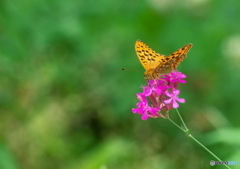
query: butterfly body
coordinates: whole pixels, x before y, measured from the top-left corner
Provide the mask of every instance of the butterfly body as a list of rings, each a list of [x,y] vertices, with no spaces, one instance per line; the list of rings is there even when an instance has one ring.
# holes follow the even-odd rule
[[[135,49],[138,57],[141,63],[145,69],[146,70],[144,74],[146,79],[157,79],[162,75],[170,73],[177,68],[177,67],[186,57],[186,55],[192,46],[192,44],[189,44],[172,53],[171,55],[167,56],[167,57],[161,54],[157,53],[140,40],[137,40],[135,44]]]

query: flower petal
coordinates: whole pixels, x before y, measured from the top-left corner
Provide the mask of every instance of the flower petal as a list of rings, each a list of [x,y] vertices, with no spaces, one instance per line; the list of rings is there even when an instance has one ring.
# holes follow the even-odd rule
[[[167,100],[164,100],[164,103],[169,104],[171,103],[173,99],[171,98]]]
[[[179,105],[174,99],[173,101],[173,108],[178,108],[179,106]]]
[[[138,108],[132,108],[132,112],[134,113],[138,113],[139,112]]]
[[[187,76],[186,75],[181,73],[182,72],[178,72],[180,73],[179,78],[186,78]]]
[[[148,87],[143,87],[143,93],[141,93],[145,96],[150,96],[152,93],[152,89],[151,88],[147,86]]]
[[[154,116],[158,116],[157,112],[160,111],[160,108],[155,108],[149,107],[149,112]]]
[[[185,103],[185,99],[181,98],[178,98],[177,101],[181,103]]]
[[[172,97],[172,96],[168,91],[167,89],[165,92],[165,93],[168,97]]]
[[[138,100],[141,102],[147,102],[146,96],[145,96],[141,93],[137,93],[136,95]]]
[[[181,83],[186,83],[186,81],[181,79],[177,80]]]
[[[161,95],[162,93],[162,89],[160,88],[154,88],[153,90],[155,91],[157,95]]]
[[[173,93],[172,96],[176,96],[179,95],[180,91],[181,90],[173,89]]]
[[[144,120],[147,120],[148,118],[148,116],[147,111],[143,113],[141,117],[143,121]]]

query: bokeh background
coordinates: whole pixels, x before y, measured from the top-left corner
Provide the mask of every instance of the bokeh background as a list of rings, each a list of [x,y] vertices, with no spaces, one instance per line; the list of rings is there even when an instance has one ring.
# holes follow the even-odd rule
[[[236,161],[240,162],[240,127],[239,123],[240,93],[240,1],[226,0],[209,1],[205,0],[134,0],[130,1],[90,0],[24,0],[17,1],[1,0],[0,6],[0,169],[142,169],[178,169],[182,168],[191,169],[211,169],[209,162],[215,159],[167,120],[161,119],[149,119],[143,122],[140,116],[131,112],[137,102],[135,94],[141,92],[141,85],[146,84],[143,75],[144,71],[134,51],[134,43],[139,38],[158,52],[167,55],[185,45],[193,42],[193,46],[187,57],[177,69],[188,76],[187,83],[181,85],[181,97],[186,99],[186,103],[181,105],[179,109],[188,127],[193,130],[192,134],[223,160]],[[169,114],[176,123],[182,125],[176,113],[173,109]],[[140,70],[140,72],[128,71],[122,71],[123,68]]]

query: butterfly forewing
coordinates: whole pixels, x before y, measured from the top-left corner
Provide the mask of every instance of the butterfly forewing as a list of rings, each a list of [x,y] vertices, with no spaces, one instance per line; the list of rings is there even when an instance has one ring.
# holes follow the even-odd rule
[[[192,45],[193,44],[189,44],[185,46],[174,52],[170,55],[167,58],[166,56],[164,61],[163,61],[156,67],[155,72],[165,74],[170,73],[177,68],[178,65],[185,59],[187,55],[186,55],[190,49]]]
[[[161,62],[160,60],[165,58],[164,55],[157,53],[149,47],[146,44],[139,40],[137,40],[135,44],[135,49],[138,57],[141,63],[145,69],[146,71],[151,69],[155,69],[159,64]]]

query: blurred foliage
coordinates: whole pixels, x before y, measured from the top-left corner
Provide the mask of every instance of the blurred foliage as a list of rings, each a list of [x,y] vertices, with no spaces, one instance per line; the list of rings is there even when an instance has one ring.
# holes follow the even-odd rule
[[[238,113],[240,109],[239,99],[240,93],[239,87],[240,79],[239,73],[240,67],[240,5],[240,1],[175,0],[115,1],[105,0],[97,1],[72,0],[68,1],[58,0],[36,0],[14,1],[2,0],[0,4],[0,117],[0,168],[7,169],[57,169],[127,169],[131,168],[146,169],[211,168],[209,164],[213,157],[187,137],[167,120],[161,119],[150,119],[143,122],[138,115],[132,114],[131,110],[137,102],[135,94],[141,91],[140,86],[145,83],[142,72],[121,71],[121,68],[143,70],[136,56],[134,49],[134,44],[137,39],[141,39],[156,51],[166,55],[189,43],[193,43],[193,47],[189,53],[187,59],[179,66],[179,70],[188,76],[188,83],[181,86],[181,96],[188,101],[180,106],[180,110],[189,128],[193,129],[192,134],[207,146],[223,160],[239,161],[239,138],[240,130]],[[181,124],[174,110],[169,114],[176,123]]]

